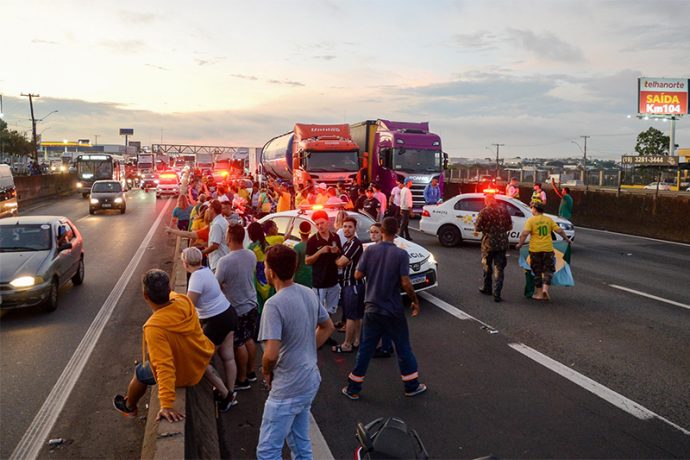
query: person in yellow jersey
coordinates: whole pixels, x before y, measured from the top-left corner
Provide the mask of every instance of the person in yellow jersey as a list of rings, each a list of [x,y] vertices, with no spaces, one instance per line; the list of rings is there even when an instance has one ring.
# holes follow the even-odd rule
[[[291,201],[292,203],[292,197],[287,184],[281,184],[277,190],[279,195],[277,207],[276,212],[283,212],[292,209]]]
[[[561,228],[550,218],[544,215],[545,206],[542,202],[536,201],[530,204],[532,215],[525,224],[516,248],[522,247],[525,243],[526,238],[530,236],[529,246],[530,266],[534,276],[535,293],[532,298],[538,300],[550,300],[549,289],[555,269],[555,255],[551,235],[554,231],[570,244],[573,243]]]

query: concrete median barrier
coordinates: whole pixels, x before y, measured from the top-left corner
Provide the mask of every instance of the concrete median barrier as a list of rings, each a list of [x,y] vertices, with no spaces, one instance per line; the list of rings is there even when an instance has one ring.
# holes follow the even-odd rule
[[[175,409],[185,413],[185,422],[171,423],[164,420],[159,421],[155,420],[160,407],[157,394],[157,386],[152,389],[150,399],[144,441],[142,447],[141,458],[146,460],[161,459],[217,459],[221,457],[218,435],[216,407],[213,398],[212,388],[203,380],[193,387],[177,388],[176,393]],[[187,283],[186,272],[180,261],[181,251],[188,246],[188,240],[178,237],[173,255],[174,262],[171,277],[171,283],[174,291],[180,293],[186,293]]]
[[[76,192],[76,175],[72,174],[53,174],[49,175],[25,176],[15,176],[14,180],[17,192],[18,201],[22,206],[32,202],[58,195],[69,194]]]
[[[652,193],[630,193],[623,191],[619,192],[615,189],[607,190],[586,190],[570,188],[574,203],[572,222],[577,226],[585,227],[680,242],[690,243],[690,193],[661,194],[657,196]],[[446,184],[445,197],[449,198],[461,193],[475,193],[475,184],[451,182]],[[544,185],[547,196],[547,212],[557,215],[560,199],[550,185]],[[533,187],[521,184],[519,199],[529,204]]]

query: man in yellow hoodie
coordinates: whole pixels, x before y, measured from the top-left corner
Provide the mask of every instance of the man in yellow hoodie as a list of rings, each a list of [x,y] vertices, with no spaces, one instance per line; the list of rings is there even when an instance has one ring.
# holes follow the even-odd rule
[[[137,402],[144,396],[147,386],[158,384],[158,395],[160,403],[160,410],[157,416],[157,421],[162,417],[171,422],[183,420],[184,415],[173,408],[175,397],[175,388],[195,385],[201,380],[214,352],[214,345],[204,334],[193,304],[187,296],[171,292],[169,276],[162,270],[152,269],[145,274],[142,281],[145,300],[153,312],[143,327],[142,351],[143,361],[136,366],[135,374],[129,384],[127,396],[116,395],[113,401],[115,409],[127,416],[134,418],[137,414]],[[145,359],[148,350],[149,360]]]

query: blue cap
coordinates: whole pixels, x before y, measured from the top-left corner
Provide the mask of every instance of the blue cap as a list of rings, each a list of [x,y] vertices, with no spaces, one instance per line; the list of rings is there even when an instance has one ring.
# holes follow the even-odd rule
[[[404,181],[404,184],[408,184],[407,183],[413,182],[413,179],[408,177],[408,179],[407,177]]]

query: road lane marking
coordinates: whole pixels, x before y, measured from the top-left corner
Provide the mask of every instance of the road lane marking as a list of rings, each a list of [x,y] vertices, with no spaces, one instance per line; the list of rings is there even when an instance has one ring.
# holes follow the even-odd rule
[[[680,426],[616,392],[533,349],[521,343],[510,343],[509,346],[522,354],[574,383],[628,413],[640,419],[645,420],[656,418],[689,436],[690,431]],[[488,328],[495,330],[494,328],[440,299],[426,292],[422,292],[417,295],[459,319],[464,320],[471,319],[478,322]]]
[[[658,242],[671,244],[683,246],[690,247],[690,244],[672,241],[658,239],[647,237],[616,232],[585,227],[581,227],[577,226],[576,229],[587,231],[591,231],[595,232],[604,233],[629,237],[648,240]]]
[[[334,460],[334,457],[330,449],[311,412],[309,414],[309,430],[312,446],[313,453],[313,458],[317,459]]]
[[[609,284],[610,287],[621,290],[641,296],[645,297],[672,305],[680,307],[687,309],[690,309],[690,305],[685,304],[653,295],[643,292],[621,286],[612,284]]]
[[[35,459],[43,446],[84,368],[116,306],[146,250],[170,204],[169,200],[163,207],[156,220],[147,234],[99,311],[46,399],[11,455],[9,459]]]
[[[635,402],[612,390],[559,362],[521,343],[509,343],[509,347],[547,368],[611,404],[641,420],[649,420],[655,418],[667,424],[680,431],[686,435],[690,435],[690,431],[678,425]]]

